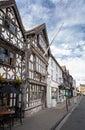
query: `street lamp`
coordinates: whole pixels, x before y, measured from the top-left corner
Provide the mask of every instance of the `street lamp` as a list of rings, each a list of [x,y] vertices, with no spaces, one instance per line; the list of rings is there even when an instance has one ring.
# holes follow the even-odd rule
[[[68,112],[68,99],[70,98],[71,94],[70,90],[69,89],[65,89],[65,93],[66,101],[66,109]],[[70,102],[69,103],[70,105]]]

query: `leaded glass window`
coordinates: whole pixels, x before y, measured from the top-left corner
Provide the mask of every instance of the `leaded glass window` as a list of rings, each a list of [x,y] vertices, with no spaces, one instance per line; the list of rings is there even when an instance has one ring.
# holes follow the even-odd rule
[[[8,16],[6,16],[4,22],[4,26],[8,29],[14,34],[16,34],[16,25],[12,22]]]
[[[0,63],[4,62],[3,63],[5,64],[14,66],[15,62],[14,64],[15,58],[15,54],[9,50],[2,47],[0,47]]]

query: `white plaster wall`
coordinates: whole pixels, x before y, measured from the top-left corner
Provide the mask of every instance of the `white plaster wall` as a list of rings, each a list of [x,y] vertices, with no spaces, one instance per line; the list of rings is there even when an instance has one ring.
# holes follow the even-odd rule
[[[48,108],[52,107],[52,101],[51,97],[52,97],[51,91],[52,87],[55,88],[57,88],[57,92],[56,93],[57,96],[56,105],[59,100],[59,92],[58,87],[61,81],[62,77],[62,71],[58,65],[52,57],[50,57],[49,60],[48,72],[49,76],[48,74],[47,85],[47,106]],[[53,72],[53,77],[52,74],[52,70]],[[52,61],[53,63],[54,64],[51,63]]]

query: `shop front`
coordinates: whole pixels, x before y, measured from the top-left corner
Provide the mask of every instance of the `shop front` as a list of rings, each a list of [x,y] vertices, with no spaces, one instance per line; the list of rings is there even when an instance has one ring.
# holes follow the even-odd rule
[[[52,87],[51,90],[51,105],[52,107],[56,107],[57,101],[57,89]]]
[[[58,83],[54,82],[50,80],[50,82],[48,82],[47,89],[47,106],[48,108],[55,107],[56,107],[57,104],[59,99],[59,94]]]
[[[63,84],[62,84],[58,86],[59,90],[59,102],[63,102],[65,99],[65,88]]]

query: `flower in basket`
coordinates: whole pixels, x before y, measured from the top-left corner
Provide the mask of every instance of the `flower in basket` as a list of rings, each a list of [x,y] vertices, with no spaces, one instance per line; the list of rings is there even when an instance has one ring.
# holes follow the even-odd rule
[[[21,83],[21,78],[17,77],[16,79],[16,83],[19,84]]]
[[[3,77],[0,73],[0,83],[3,79]]]

